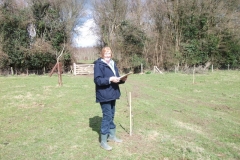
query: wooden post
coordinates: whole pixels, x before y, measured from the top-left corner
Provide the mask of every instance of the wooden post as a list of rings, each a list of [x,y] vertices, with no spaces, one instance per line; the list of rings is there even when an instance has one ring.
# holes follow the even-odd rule
[[[212,65],[212,73],[213,71],[213,63]]]
[[[76,63],[73,63],[73,74],[76,75]]]
[[[141,73],[143,73],[143,64],[141,62]]]
[[[62,70],[61,72],[61,67],[60,62],[57,63],[58,73],[58,80],[59,86],[62,86],[62,81],[61,74]]]
[[[130,111],[129,112],[130,116],[129,114],[130,120],[130,136],[132,136],[132,113],[131,109],[132,111],[131,102],[131,92],[129,92],[129,104],[130,110],[129,108]]]
[[[74,66],[70,65],[70,69],[69,73],[73,73],[73,67]]]
[[[157,66],[154,66],[154,73],[157,72],[161,74],[162,74],[164,73],[160,71]]]
[[[57,69],[58,63],[56,63],[54,67],[52,69],[49,75],[51,77],[54,71]]]
[[[11,66],[11,75],[13,75],[14,74],[13,69]]]
[[[63,71],[62,68],[62,64],[63,63],[59,62],[59,69],[60,75],[59,73],[60,86],[62,86],[62,75]]]
[[[45,65],[43,69],[43,73],[45,76]]]
[[[194,64],[193,75],[193,85],[195,82],[195,66]]]

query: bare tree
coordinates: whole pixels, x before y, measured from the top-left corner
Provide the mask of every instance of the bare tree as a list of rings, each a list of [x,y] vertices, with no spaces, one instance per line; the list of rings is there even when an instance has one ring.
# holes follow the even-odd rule
[[[113,50],[115,55],[117,55],[117,59],[120,61],[119,66],[120,69],[126,68],[130,69],[134,66],[141,65],[141,61],[144,61],[142,56],[143,52],[142,48],[144,39],[145,38],[144,33],[142,27],[144,23],[144,17],[143,19],[144,11],[143,4],[141,0],[125,0],[120,1],[116,0],[95,0],[93,4],[94,9],[93,13],[95,22],[99,28],[98,32],[99,38],[101,36],[102,46],[106,45],[110,46]]]
[[[69,0],[71,1],[60,0],[60,13],[62,19],[61,20],[65,22],[66,26],[66,32],[68,33],[68,37],[71,38],[72,36],[73,29],[77,23],[78,19],[86,15],[86,11],[84,7],[85,3],[85,0]],[[59,2],[56,2],[56,6],[59,3]],[[69,39],[69,42],[71,42],[71,39]]]
[[[115,47],[118,37],[118,30],[122,22],[126,20],[127,10],[127,1],[125,0],[120,1],[118,0],[94,0],[93,3],[93,17],[95,22],[99,28],[98,33],[99,36],[101,37],[102,45],[106,45],[110,46],[114,51],[116,47]]]
[[[42,4],[47,3],[51,4],[51,7],[54,7],[59,13],[60,19],[57,19],[55,25],[58,25],[59,22],[64,23],[65,29],[67,34],[68,40],[65,41],[71,43],[71,41],[73,29],[77,23],[78,19],[86,15],[86,12],[84,7],[85,5],[85,0],[67,0],[69,1],[61,0],[39,0]],[[35,0],[26,0],[30,7],[32,5]]]

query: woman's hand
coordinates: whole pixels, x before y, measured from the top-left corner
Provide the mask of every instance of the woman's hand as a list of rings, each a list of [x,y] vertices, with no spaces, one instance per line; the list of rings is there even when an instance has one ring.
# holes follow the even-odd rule
[[[126,81],[128,76],[125,77],[121,79],[121,80],[125,82]]]
[[[116,77],[112,76],[114,77],[110,77],[110,82],[117,83],[121,80],[120,79],[119,77]]]

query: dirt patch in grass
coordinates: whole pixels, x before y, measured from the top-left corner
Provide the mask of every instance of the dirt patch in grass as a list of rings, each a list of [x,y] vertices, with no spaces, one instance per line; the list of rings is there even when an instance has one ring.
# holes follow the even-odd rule
[[[156,133],[155,131],[154,134],[150,134],[146,136],[139,134],[135,133],[130,136],[130,135],[125,133],[120,135],[123,140],[123,144],[125,149],[126,150],[130,153],[133,154],[137,153],[146,154],[156,149],[156,139],[158,135],[157,131]]]
[[[176,126],[182,128],[183,128],[189,131],[194,132],[198,134],[199,134],[203,135],[204,133],[199,125],[197,125],[199,126],[188,123],[184,123],[179,121],[175,121]]]
[[[23,104],[18,104],[18,108],[28,109],[35,108],[44,108],[45,106],[45,104],[36,102],[34,102],[30,104],[22,103]]]

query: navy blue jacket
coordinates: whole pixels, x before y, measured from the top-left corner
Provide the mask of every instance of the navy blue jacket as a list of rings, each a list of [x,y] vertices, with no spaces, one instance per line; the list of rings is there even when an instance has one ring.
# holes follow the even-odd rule
[[[109,78],[113,76],[115,76],[112,70],[111,69],[105,62],[101,61],[101,58],[100,58],[94,62],[94,78],[96,97],[96,102],[105,102],[118,99],[120,98],[121,92],[120,94],[119,84],[124,83],[124,81],[121,81],[118,83],[109,82]],[[115,63],[114,64],[114,68],[116,73],[116,77],[119,77],[119,74],[118,69]]]

